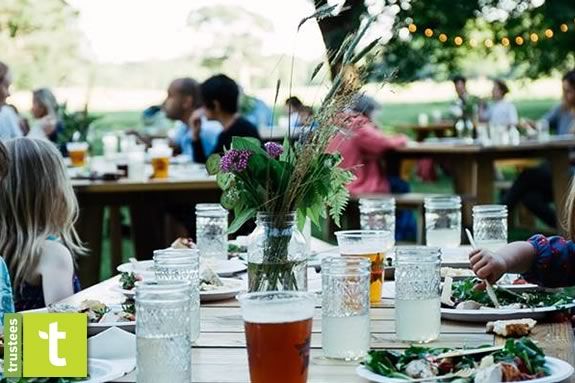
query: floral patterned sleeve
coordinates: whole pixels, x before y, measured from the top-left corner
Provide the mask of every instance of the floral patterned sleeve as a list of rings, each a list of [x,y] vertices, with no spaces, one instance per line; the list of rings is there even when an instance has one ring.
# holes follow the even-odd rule
[[[0,323],[4,324],[3,323],[4,314],[14,312],[14,306],[12,292],[11,283],[8,270],[4,261],[2,257],[0,257]]]
[[[572,241],[568,241],[559,236],[547,237],[540,235],[536,235],[527,240],[536,250],[536,257],[531,269],[522,276],[529,282],[548,287],[562,287],[575,285],[575,243]]]

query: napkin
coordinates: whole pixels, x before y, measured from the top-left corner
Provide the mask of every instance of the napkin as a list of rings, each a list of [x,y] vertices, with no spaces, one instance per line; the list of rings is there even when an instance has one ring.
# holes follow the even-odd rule
[[[126,374],[132,371],[136,368],[136,337],[135,335],[115,327],[112,327],[88,339],[88,354],[89,358],[101,359],[112,363],[117,366]]]

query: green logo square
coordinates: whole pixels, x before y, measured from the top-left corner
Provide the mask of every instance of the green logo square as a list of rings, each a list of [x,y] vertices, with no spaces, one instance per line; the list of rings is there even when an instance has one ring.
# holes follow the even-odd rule
[[[31,313],[23,315],[23,376],[28,377],[87,377],[87,315],[79,313]]]

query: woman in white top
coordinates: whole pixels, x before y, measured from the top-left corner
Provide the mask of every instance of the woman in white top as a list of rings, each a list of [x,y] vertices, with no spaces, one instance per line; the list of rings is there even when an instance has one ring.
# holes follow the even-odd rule
[[[10,95],[10,89],[12,77],[9,69],[7,65],[0,61],[0,140],[5,140],[22,136],[22,132],[20,126],[20,119],[14,108],[6,104],[6,100]]]
[[[33,100],[31,112],[35,120],[31,127],[28,137],[35,138],[40,138],[47,139],[52,137],[56,133],[58,120],[57,112],[58,106],[56,99],[52,92],[46,88],[41,88],[33,91]]]
[[[480,121],[488,123],[493,126],[514,126],[518,124],[518,114],[514,104],[504,99],[507,93],[509,93],[509,89],[503,80],[494,80],[494,84],[492,94],[493,102],[486,107],[484,106],[480,107],[479,115]]]

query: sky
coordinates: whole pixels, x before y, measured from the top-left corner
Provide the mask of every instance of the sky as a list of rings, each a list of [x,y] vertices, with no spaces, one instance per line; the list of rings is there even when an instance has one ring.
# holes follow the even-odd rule
[[[313,3],[309,0],[291,0],[287,1],[271,0],[73,0],[69,2],[79,11],[79,28],[89,42],[85,52],[98,62],[121,63],[176,58],[193,52],[195,43],[201,37],[186,26],[186,20],[189,13],[195,9],[215,4],[242,6],[247,10],[267,18],[274,28],[263,36],[263,54],[290,53],[295,48],[296,57],[311,60],[324,56],[324,46],[316,22],[309,22],[302,29],[296,39],[295,30],[300,19],[313,12]]]

